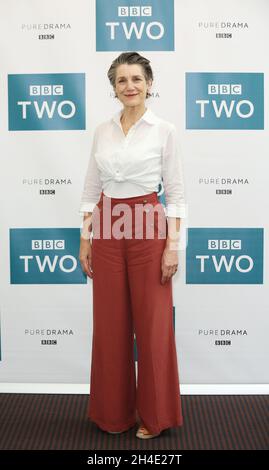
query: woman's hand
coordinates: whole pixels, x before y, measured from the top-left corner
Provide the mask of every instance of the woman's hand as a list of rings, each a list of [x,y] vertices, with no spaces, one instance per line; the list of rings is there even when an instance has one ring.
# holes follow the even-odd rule
[[[161,280],[162,285],[166,282],[176,273],[178,265],[178,255],[177,250],[172,249],[167,246],[166,247],[163,252],[161,264],[162,275]]]
[[[92,264],[92,246],[90,240],[88,240],[81,238],[80,241],[80,247],[79,258],[81,265],[83,271],[91,278],[93,277]]]

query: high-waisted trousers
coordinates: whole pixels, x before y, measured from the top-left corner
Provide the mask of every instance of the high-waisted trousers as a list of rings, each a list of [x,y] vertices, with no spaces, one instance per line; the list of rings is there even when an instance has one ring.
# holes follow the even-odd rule
[[[104,431],[126,431],[136,424],[137,415],[150,433],[156,434],[167,428],[181,426],[183,422],[179,382],[179,377],[173,318],[172,277],[165,284],[161,284],[161,261],[166,242],[168,227],[164,210],[155,192],[146,195],[127,198],[110,198],[102,193],[92,215],[98,210],[100,233],[95,238],[95,228],[93,228],[92,248],[93,325],[92,348],[88,417]],[[113,235],[113,227],[109,236],[104,228],[105,220],[111,217],[111,226],[122,217],[122,212],[118,215],[111,213],[118,203],[127,204],[133,217],[123,238]],[[153,229],[153,237],[146,236],[146,215],[155,209],[143,210],[142,223],[135,220],[135,207],[138,203],[144,208],[157,205],[163,209],[154,213],[150,224]],[[134,335],[135,335],[137,354],[137,381],[136,376],[134,346]],[[166,233],[159,233],[159,226],[161,218]],[[110,208],[104,208],[104,197],[110,204]]]

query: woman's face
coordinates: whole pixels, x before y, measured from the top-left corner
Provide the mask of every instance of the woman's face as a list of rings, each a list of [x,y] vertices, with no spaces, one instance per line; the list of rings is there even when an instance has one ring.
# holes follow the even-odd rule
[[[138,64],[122,64],[117,67],[116,72],[115,88],[114,89],[117,95],[118,99],[122,102],[124,106],[135,106],[144,105],[146,97],[147,91],[149,91],[152,83],[151,79],[147,85],[145,78],[142,66]]]

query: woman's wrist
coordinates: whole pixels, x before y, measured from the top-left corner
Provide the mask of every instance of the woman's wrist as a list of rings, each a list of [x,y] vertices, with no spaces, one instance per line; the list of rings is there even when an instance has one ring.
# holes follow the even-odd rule
[[[170,250],[178,250],[179,248],[179,239],[170,238],[169,235],[166,239],[166,248]]]
[[[80,239],[81,242],[85,242],[90,243],[90,238],[92,237],[88,236],[90,237],[83,237],[85,236],[81,234]]]
[[[80,239],[83,240],[91,242],[90,241],[90,240],[92,233],[92,213],[85,213],[84,216],[83,221],[80,227]]]
[[[179,248],[179,244],[180,232],[179,234],[180,226],[180,218],[168,217],[167,221],[168,227],[168,229],[166,241],[166,247],[169,249],[174,250],[178,250]]]

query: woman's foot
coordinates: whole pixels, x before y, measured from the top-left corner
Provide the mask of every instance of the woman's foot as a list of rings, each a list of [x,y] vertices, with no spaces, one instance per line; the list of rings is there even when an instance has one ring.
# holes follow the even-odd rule
[[[147,439],[156,437],[160,435],[160,433],[154,434],[150,434],[146,427],[145,428],[142,424],[141,427],[140,425],[136,434],[136,437],[143,439]]]

